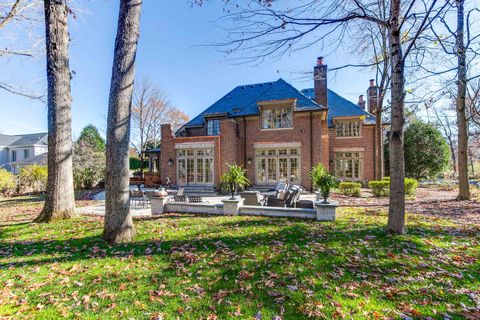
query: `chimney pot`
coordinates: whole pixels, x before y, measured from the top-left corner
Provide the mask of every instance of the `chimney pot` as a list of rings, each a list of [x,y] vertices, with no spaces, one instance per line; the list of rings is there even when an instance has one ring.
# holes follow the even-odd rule
[[[364,99],[364,95],[360,95],[359,98],[358,105],[361,109],[365,110],[365,104],[366,104]]]
[[[374,87],[375,85],[375,80],[373,79],[368,80],[370,81],[370,87]]]
[[[324,59],[324,58],[325,57],[321,56],[317,58],[317,65],[323,65]]]

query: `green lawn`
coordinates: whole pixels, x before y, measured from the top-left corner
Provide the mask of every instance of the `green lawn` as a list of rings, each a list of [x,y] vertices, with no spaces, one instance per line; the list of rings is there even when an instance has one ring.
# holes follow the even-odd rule
[[[279,319],[336,318],[373,319],[410,317],[414,318],[429,317],[441,319],[447,314],[456,320],[476,314],[472,311],[464,311],[480,303],[480,230],[478,226],[460,226],[446,220],[418,215],[408,215],[408,236],[388,237],[384,232],[385,212],[360,209],[340,209],[336,223],[326,223],[278,218],[243,217],[171,216],[149,221],[136,221],[137,235],[134,242],[128,245],[110,246],[100,240],[102,219],[89,217],[51,224],[18,223],[0,226],[0,317],[49,319],[65,317],[71,318],[186,319]],[[36,205],[38,210],[39,202],[11,206],[0,201],[0,213]]]

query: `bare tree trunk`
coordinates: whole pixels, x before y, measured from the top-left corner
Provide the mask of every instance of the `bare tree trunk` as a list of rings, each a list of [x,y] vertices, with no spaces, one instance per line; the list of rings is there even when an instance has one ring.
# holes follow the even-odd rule
[[[384,166],[383,143],[383,131],[382,124],[383,102],[383,97],[379,94],[377,110],[376,115],[375,113],[376,119],[375,141],[376,153],[376,165],[375,176],[377,180],[382,180],[384,175]]]
[[[458,128],[458,165],[459,189],[458,200],[466,200],[470,199],[470,195],[468,179],[468,157],[467,153],[468,145],[468,136],[466,112],[466,105],[465,101],[466,95],[467,75],[466,56],[464,42],[464,0],[456,0],[457,10],[456,50],[458,62],[458,71],[457,90],[456,109]]]
[[[47,222],[59,219],[66,219],[75,217],[75,209],[73,179],[72,162],[71,106],[69,58],[68,53],[69,40],[68,27],[68,9],[65,0],[46,0],[44,4],[46,32],[46,47],[48,94],[48,169],[47,195],[44,207],[40,215],[36,218],[34,222]]]
[[[129,203],[129,150],[131,106],[135,72],[135,60],[140,28],[140,17],[142,0],[121,0],[119,14],[114,56],[109,102],[107,137],[107,156],[106,195],[106,211],[103,238],[110,243],[118,243],[131,241],[135,233]]]
[[[390,25],[389,35],[390,39],[392,78],[391,98],[392,102],[391,111],[391,125],[389,150],[390,162],[390,195],[387,231],[394,234],[403,234],[405,231],[405,197],[404,178],[405,174],[404,169],[404,88],[404,64],[401,43],[401,33],[399,21],[400,13],[400,0],[391,0]]]

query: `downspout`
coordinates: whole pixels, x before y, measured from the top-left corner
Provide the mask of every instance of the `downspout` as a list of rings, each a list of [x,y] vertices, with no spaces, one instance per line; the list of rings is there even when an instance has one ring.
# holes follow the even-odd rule
[[[379,174],[379,172],[377,172],[376,162],[377,158],[377,152],[380,157],[380,153],[378,149],[377,151],[377,130],[378,130],[377,125],[374,126],[373,137],[373,166],[374,170],[373,171],[374,175],[374,179],[380,179]],[[365,167],[365,160],[364,162],[363,161]],[[364,179],[365,181],[365,176]]]
[[[310,150],[310,167],[313,167],[313,113],[314,112],[310,111]],[[310,179],[310,190],[313,190],[313,182],[311,178]]]
[[[244,127],[243,130],[244,131],[243,133],[244,155],[244,167],[246,170],[247,166],[247,151],[246,134],[246,118],[244,115],[243,120]]]

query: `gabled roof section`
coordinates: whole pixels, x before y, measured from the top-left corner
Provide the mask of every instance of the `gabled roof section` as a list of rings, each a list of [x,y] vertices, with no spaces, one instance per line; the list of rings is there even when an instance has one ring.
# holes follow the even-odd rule
[[[6,135],[0,134],[0,146],[12,147],[23,146],[43,145],[47,146],[48,142],[48,133],[35,133],[37,134],[15,135]]]
[[[360,116],[365,116],[365,124],[375,124],[375,116],[348,100],[342,97],[333,91],[328,89],[327,93],[329,113],[328,111],[328,125],[329,127],[333,126],[333,119],[337,117]],[[303,94],[311,99],[315,98],[314,88],[302,89],[301,91]]]
[[[227,94],[185,125],[183,127],[189,127],[202,126],[204,123],[204,117],[213,114],[222,114],[228,117],[238,117],[255,115],[259,114],[257,102],[262,101],[292,99],[296,99],[296,111],[320,110],[327,109],[307,97],[298,90],[281,78],[276,81],[238,86]]]

